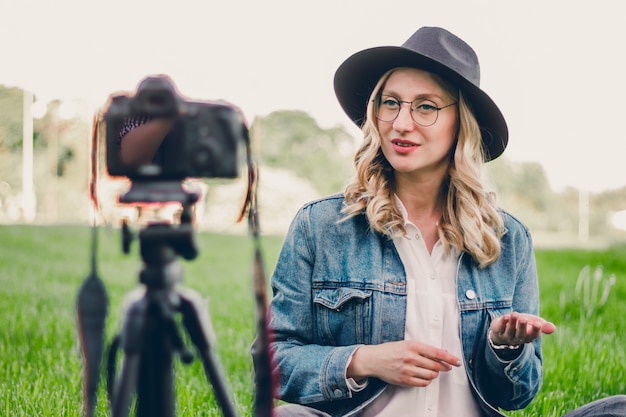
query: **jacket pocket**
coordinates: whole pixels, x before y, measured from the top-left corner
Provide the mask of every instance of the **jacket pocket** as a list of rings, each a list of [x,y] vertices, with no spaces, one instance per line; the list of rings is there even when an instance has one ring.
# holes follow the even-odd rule
[[[314,289],[313,301],[317,335],[313,336],[318,343],[326,345],[343,346],[355,344],[366,344],[370,342],[371,324],[371,305],[372,291],[346,287],[339,288],[320,288]]]

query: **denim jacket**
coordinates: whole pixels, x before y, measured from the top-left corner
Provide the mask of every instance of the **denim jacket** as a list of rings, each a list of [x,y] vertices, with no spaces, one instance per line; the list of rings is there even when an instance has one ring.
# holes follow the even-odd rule
[[[358,392],[350,391],[346,381],[346,368],[352,353],[362,344],[377,344],[404,339],[406,308],[406,279],[405,270],[391,238],[371,230],[365,216],[361,215],[339,223],[344,197],[339,194],[308,203],[300,209],[292,222],[283,244],[272,278],[273,297],[270,308],[270,326],[274,332],[272,346],[279,387],[279,395],[282,400],[318,408],[334,416],[358,416],[361,410],[382,392],[387,383],[371,377],[366,388]],[[505,228],[501,243],[502,251],[499,260],[482,270],[468,253],[462,253],[459,259],[456,281],[464,362],[472,389],[485,416],[502,416],[499,408],[507,410],[520,409],[529,404],[539,390],[542,379],[541,339],[524,345],[520,354],[511,361],[501,360],[487,342],[488,330],[492,319],[514,311],[538,315],[539,300],[536,267],[530,234],[524,224],[502,210]]]

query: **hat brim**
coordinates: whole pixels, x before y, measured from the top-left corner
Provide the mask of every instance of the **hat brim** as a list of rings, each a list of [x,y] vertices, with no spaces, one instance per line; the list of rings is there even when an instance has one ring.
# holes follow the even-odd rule
[[[481,89],[454,71],[437,61],[406,48],[395,46],[385,46],[367,49],[353,54],[340,65],[335,74],[334,87],[336,95],[341,106],[348,116],[357,126],[361,127],[366,117],[367,102],[377,82],[384,73],[391,69],[401,67],[412,67],[435,73],[456,84],[470,103],[481,130],[485,161],[493,160],[502,154],[508,143],[508,128],[503,115],[493,100]]]

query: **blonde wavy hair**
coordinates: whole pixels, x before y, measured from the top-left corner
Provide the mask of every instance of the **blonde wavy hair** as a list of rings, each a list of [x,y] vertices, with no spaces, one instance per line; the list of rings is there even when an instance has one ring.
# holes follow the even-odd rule
[[[469,104],[460,90],[433,73],[435,79],[449,94],[457,99],[459,122],[456,145],[451,152],[448,174],[442,187],[442,196],[444,200],[443,214],[438,224],[439,237],[447,253],[452,248],[469,253],[477,262],[481,268],[488,266],[497,260],[501,253],[500,240],[504,227],[502,218],[498,210],[494,193],[487,190],[481,179],[481,171],[484,159],[480,129]],[[347,204],[341,212],[345,214],[344,221],[364,212],[372,229],[390,237],[406,235],[403,217],[395,202],[394,196],[395,190],[394,171],[382,153],[380,135],[377,128],[374,113],[375,100],[394,69],[383,75],[373,90],[368,103],[365,122],[362,128],[364,139],[354,158],[356,176],[345,186],[344,193]]]

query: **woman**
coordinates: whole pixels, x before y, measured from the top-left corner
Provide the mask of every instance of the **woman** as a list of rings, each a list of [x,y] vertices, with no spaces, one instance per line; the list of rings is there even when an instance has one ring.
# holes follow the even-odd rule
[[[371,48],[352,55],[337,69],[334,89],[344,110],[363,130],[364,140],[355,156],[356,176],[342,194],[311,202],[298,212],[284,241],[272,279],[271,326],[275,334],[272,346],[278,376],[280,399],[294,404],[277,407],[278,416],[310,415],[335,416],[502,416],[501,410],[523,409],[536,396],[542,381],[541,335],[553,333],[555,325],[538,316],[539,303],[537,277],[531,238],[525,225],[496,206],[494,197],[481,182],[480,166],[502,154],[509,139],[506,123],[496,104],[479,87],[479,61],[469,45],[443,28],[422,27],[403,46]],[[624,407],[623,397],[609,399],[610,407]],[[603,407],[593,403],[593,411]]]

